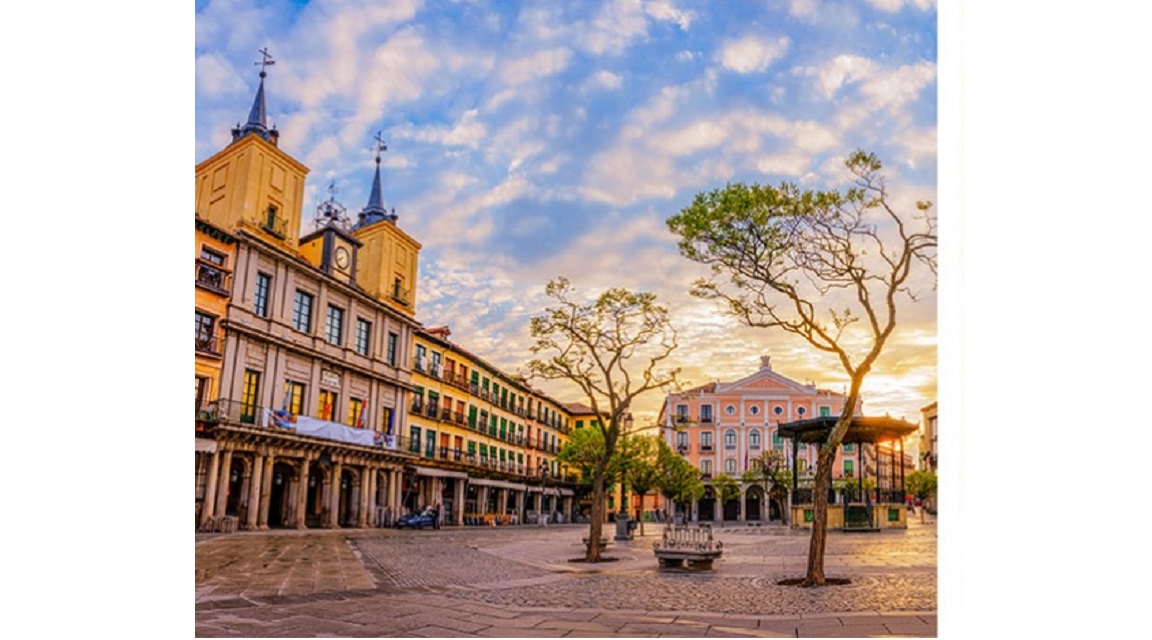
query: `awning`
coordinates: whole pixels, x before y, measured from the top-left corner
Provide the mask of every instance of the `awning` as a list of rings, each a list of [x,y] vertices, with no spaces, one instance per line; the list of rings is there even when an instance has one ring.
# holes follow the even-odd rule
[[[410,467],[406,468],[418,475],[433,477],[468,478],[468,474],[464,472],[459,472],[441,469],[426,467]]]
[[[195,452],[205,452],[212,453],[216,451],[216,441],[213,439],[195,438]]]
[[[523,484],[519,484],[503,481],[480,478],[469,478],[469,484],[484,486],[488,486],[523,491],[528,490],[527,486]]]

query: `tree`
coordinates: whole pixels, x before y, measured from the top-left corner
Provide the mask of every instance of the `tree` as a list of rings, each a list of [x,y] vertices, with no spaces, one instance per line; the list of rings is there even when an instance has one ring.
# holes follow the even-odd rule
[[[723,509],[729,500],[739,497],[740,491],[737,481],[726,473],[720,473],[712,479],[712,485],[721,506],[721,512],[723,515]],[[720,522],[723,526],[724,519],[722,514]]]
[[[640,497],[642,505],[644,496],[658,486],[661,476],[661,470],[659,466],[659,455],[662,439],[655,435],[630,435],[622,438],[620,450],[618,454],[622,460],[623,471],[623,484]],[[640,536],[644,535],[643,517],[639,518]]]
[[[916,297],[909,279],[917,265],[926,266],[935,277],[937,237],[931,203],[918,201],[915,213],[899,213],[893,206],[876,155],[857,150],[845,160],[854,182],[845,192],[805,190],[786,182],[777,187],[734,183],[696,196],[692,204],[668,220],[682,255],[712,268],[712,278],[696,281],[692,294],[721,302],[730,314],[747,326],[778,329],[800,337],[816,349],[835,356],[850,381],[843,411],[819,449],[813,504],[814,518],[804,585],[825,585],[824,562],[827,522],[827,498],[836,451],[860,402],[862,385],[896,326],[898,296]]]
[[[778,450],[763,451],[759,459],[759,464],[746,471],[743,478],[746,482],[756,482],[762,485],[767,499],[777,504],[781,517],[782,524],[787,526],[789,521],[787,500],[788,488],[792,478],[791,470],[788,469],[783,452]]]
[[[924,501],[934,497],[937,491],[937,478],[936,474],[922,470],[917,470],[910,473],[905,480],[905,486],[906,490],[921,501],[920,514],[922,524],[925,520],[925,510]]]
[[[604,447],[591,469],[593,500],[589,539],[595,541],[601,537],[606,501],[606,479],[632,403],[642,394],[674,385],[680,370],[662,368],[677,346],[677,334],[669,322],[667,308],[656,303],[655,294],[636,293],[620,288],[608,289],[591,302],[583,303],[574,299],[575,292],[568,279],[561,277],[548,282],[544,293],[556,302],[541,315],[530,318],[530,332],[535,341],[531,351],[538,357],[526,365],[533,376],[551,380],[567,380],[579,387],[595,415],[602,417],[587,428],[600,430]],[[590,544],[585,561],[600,561],[600,545]]]
[[[690,504],[698,500],[704,495],[705,489],[700,477],[700,471],[681,456],[672,451],[666,443],[662,441],[658,457],[658,467],[661,472],[658,485],[662,494],[675,505],[685,505]]]

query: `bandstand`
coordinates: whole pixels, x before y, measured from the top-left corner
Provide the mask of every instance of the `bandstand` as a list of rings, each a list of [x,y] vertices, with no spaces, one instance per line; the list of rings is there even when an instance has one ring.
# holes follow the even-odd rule
[[[856,416],[852,421],[840,445],[856,444],[861,462],[860,479],[855,490],[841,492],[838,500],[835,490],[830,490],[827,515],[827,529],[849,531],[872,531],[907,528],[904,481],[905,473],[903,438],[919,431],[916,424],[894,418]],[[811,528],[814,518],[813,489],[798,487],[798,450],[800,443],[822,446],[838,419],[836,415],[781,424],[778,429],[781,436],[791,441],[792,455],[792,481],[791,520],[793,528]],[[865,478],[873,479],[875,486],[867,490],[863,488]]]

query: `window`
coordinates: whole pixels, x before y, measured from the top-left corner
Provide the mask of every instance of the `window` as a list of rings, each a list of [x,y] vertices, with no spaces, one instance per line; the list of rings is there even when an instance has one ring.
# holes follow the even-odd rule
[[[293,415],[303,415],[303,402],[306,386],[302,383],[290,381],[286,381],[285,390],[284,410]]]
[[[357,353],[367,356],[369,352],[369,338],[371,331],[371,323],[361,318],[357,318],[356,325],[356,349]]]
[[[348,417],[348,425],[355,427],[363,427],[363,410],[364,404],[362,399],[353,398],[349,400]]]
[[[426,430],[425,447],[425,456],[430,458],[435,457],[436,445],[436,432],[431,430]]]
[[[710,476],[712,473],[713,460],[701,460],[701,471],[703,475]]]
[[[195,313],[195,347],[197,351],[214,353],[218,352],[215,337],[215,327],[216,317],[197,311]]]
[[[258,273],[256,281],[254,312],[257,316],[264,317],[268,317],[269,313],[269,306],[271,283],[271,276],[264,273]]]
[[[854,460],[843,460],[843,477],[850,478],[854,477]]]
[[[689,445],[688,438],[688,434],[683,432],[676,432],[676,445],[678,449],[682,453],[687,451]]]
[[[313,297],[311,294],[297,290],[295,296],[293,310],[293,325],[296,330],[306,333],[311,333]]]
[[[830,407],[826,406],[820,406],[819,409],[819,417],[830,417]]]
[[[749,447],[752,449],[760,449],[761,444],[761,440],[760,431],[755,429],[749,432]]]
[[[431,374],[436,377],[439,378],[442,372],[441,365],[441,354],[437,352],[433,352],[431,355]]]
[[[686,423],[689,421],[688,410],[688,405],[676,405],[675,409],[675,413],[676,417],[675,419],[676,423]]]
[[[394,408],[390,407],[384,407],[382,410],[383,413],[381,423],[382,430],[387,434],[392,435],[394,426],[393,421]]]
[[[421,438],[421,429],[418,427],[410,427],[409,447],[409,451],[417,454],[419,453]]]
[[[724,444],[726,449],[735,449],[737,445],[737,438],[736,434],[734,430],[728,429],[724,434]]]
[[[730,404],[725,407],[725,413],[728,415],[734,415],[736,412],[736,407]]]
[[[388,336],[387,355],[387,360],[390,365],[396,366],[397,362],[397,351],[398,335],[393,332],[389,332]]]
[[[427,367],[427,349],[422,345],[416,345],[415,365],[415,370],[422,373],[426,371]]]
[[[321,390],[319,397],[319,405],[317,417],[322,420],[335,421],[337,402],[338,397],[336,393],[328,390]]]
[[[782,406],[778,405],[774,407],[773,408],[773,412],[776,416],[780,416],[783,412],[784,410]]]
[[[749,408],[749,413],[754,416],[759,414],[759,409],[760,409],[759,405],[751,405]]]
[[[847,443],[843,445],[843,451],[846,453],[850,453],[854,452],[854,443]]]
[[[256,404],[259,392],[260,372],[251,370],[245,370],[244,381],[241,398],[241,404],[240,421],[243,423],[254,423],[255,419],[257,406]]]
[[[779,431],[774,431],[772,437],[772,448],[775,450],[783,450],[784,446],[783,439]]]
[[[329,343],[336,345],[342,345],[343,323],[343,318],[344,310],[335,306],[329,305],[327,311],[327,315],[326,338]]]
[[[208,394],[211,380],[208,377],[196,376],[196,393],[195,408],[198,415]]]
[[[798,416],[804,416],[806,413],[806,408],[802,406],[801,406],[796,409]]]
[[[700,421],[703,423],[711,423],[713,420],[712,409],[714,408],[710,405],[702,405],[700,408]]]
[[[227,272],[223,269],[227,257],[206,247],[202,247],[199,260],[197,264],[197,272],[196,283],[223,293],[227,293],[226,282]]]
[[[702,451],[711,451],[713,447],[713,432],[709,431],[704,431],[700,433],[700,446]]]
[[[737,473],[736,461],[733,459],[726,459],[724,464],[725,466],[725,474],[733,475]]]

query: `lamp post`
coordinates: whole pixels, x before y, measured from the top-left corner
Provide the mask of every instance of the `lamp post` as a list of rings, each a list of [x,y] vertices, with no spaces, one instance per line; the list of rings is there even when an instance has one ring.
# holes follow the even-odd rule
[[[541,503],[540,512],[538,515],[538,526],[542,526],[546,527],[547,521],[547,516],[545,508],[546,495],[546,479],[549,472],[547,461],[541,460],[538,467],[541,477]]]

